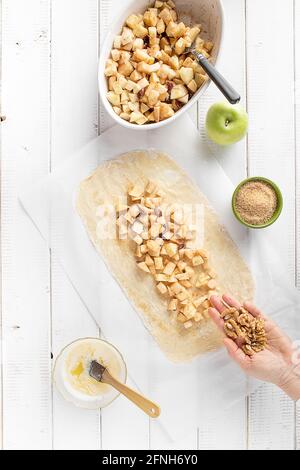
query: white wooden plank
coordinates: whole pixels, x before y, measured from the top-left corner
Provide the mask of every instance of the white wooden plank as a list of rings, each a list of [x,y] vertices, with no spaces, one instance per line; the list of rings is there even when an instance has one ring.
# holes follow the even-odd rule
[[[265,175],[277,181],[283,191],[285,202],[285,210],[280,220],[269,231],[270,240],[286,261],[291,280],[295,279],[295,159],[294,108],[294,42],[293,0],[284,1],[284,9],[280,0],[247,1],[247,32],[248,80],[248,106],[251,120],[249,136],[249,170],[251,175]],[[258,392],[251,396],[249,404],[250,422],[249,448],[254,449],[290,449],[294,448],[295,419],[293,403],[279,391],[266,384]],[[284,56],[285,67],[278,66],[279,56]]]
[[[149,449],[149,419],[139,410],[132,406],[125,398],[121,397],[110,406],[110,407],[103,409],[101,415],[102,437],[102,449]],[[117,0],[101,0],[99,16],[100,20],[100,35],[102,40],[109,26],[119,14],[121,8],[125,8],[125,5]],[[99,128],[101,132],[108,128],[111,124],[111,121],[105,113],[101,106],[99,106],[100,113],[99,116]],[[143,340],[145,347],[145,351],[147,351],[148,334],[145,330],[145,336]],[[140,351],[141,361],[141,367],[143,367],[143,351]],[[130,364],[127,365],[130,373]]]
[[[300,250],[299,252],[300,244],[300,193],[299,189],[300,175],[300,138],[299,140],[300,132],[300,3],[295,1],[294,4],[294,40],[295,76],[295,146],[296,152],[295,151],[296,160],[296,250],[297,262],[296,277],[297,287],[300,288]],[[296,408],[296,448],[300,451],[300,402]]]
[[[98,0],[52,0],[51,83],[51,161],[52,167],[58,166],[74,152],[98,134],[98,102],[97,79],[98,43]],[[99,336],[99,331],[56,260],[52,257],[51,269],[52,289],[52,339],[54,358],[65,345],[76,339],[89,336],[94,337]],[[53,449],[99,449],[101,445],[100,420],[100,411],[90,411],[78,409],[64,401],[54,388],[53,395]],[[60,250],[61,242],[59,235],[53,231],[53,252]]]
[[[218,68],[239,92],[242,98],[241,104],[246,107],[246,81],[245,58],[245,0],[223,0],[225,16],[224,29],[224,41],[218,64]],[[203,449],[244,449],[247,441],[247,419],[245,401],[241,400],[235,407],[229,410],[216,409],[212,404],[211,416],[209,422],[205,421],[200,423],[198,435],[198,448]],[[246,177],[247,155],[246,140],[226,149],[215,145],[207,139],[205,128],[206,112],[214,102],[226,100],[212,83],[205,95],[198,103],[199,117],[199,128],[203,138],[206,142],[212,153],[218,160],[224,170],[235,184]]]
[[[151,450],[183,450],[181,449],[190,450],[197,450],[198,446],[198,433],[196,428],[192,428],[188,431],[186,435],[180,438],[173,442],[170,439],[165,433],[163,429],[151,423],[150,430],[150,441],[149,445]]]
[[[290,450],[294,449],[295,430],[294,409],[294,403],[286,397],[286,395],[271,384],[265,384],[256,392],[250,397],[249,404],[249,448],[252,450]]]
[[[223,4],[225,16],[224,25],[224,40],[217,66],[220,71],[242,96],[241,104],[246,107],[246,84],[245,63],[246,59],[245,48],[245,0],[223,0]],[[235,184],[245,177],[247,161],[246,154],[246,141],[245,139],[237,144],[226,148],[215,145],[206,137],[205,123],[206,115],[209,108],[213,103],[226,100],[214,84],[211,84],[204,97],[202,97],[198,103],[199,109],[199,128],[201,133],[213,155],[217,158],[224,170]]]
[[[3,310],[2,314],[3,338],[3,445],[5,449],[46,449],[51,447],[51,379],[49,331],[49,256],[48,251],[38,232],[34,230],[30,221],[20,208],[18,201],[18,193],[25,187],[29,185],[48,172],[49,162],[49,23],[50,12],[48,0],[2,0],[2,38],[3,42],[2,71],[2,108],[8,117],[2,128],[2,246]]]
[[[3,450],[3,431],[2,433],[3,427],[3,408],[2,391],[3,387],[2,372],[2,363],[3,365],[2,356],[2,304],[1,302],[0,313],[0,449]],[[0,35],[0,98],[2,95],[2,35]],[[0,264],[2,267],[2,234],[0,230]],[[0,160],[2,161],[2,131],[0,126]],[[2,2],[0,2],[0,18],[1,32],[2,30]],[[1,271],[0,282],[0,295],[2,300],[2,273]],[[2,113],[1,98],[0,100],[0,125],[1,127],[1,119]],[[0,189],[1,187],[1,181],[0,183]],[[0,177],[1,179],[1,172]]]

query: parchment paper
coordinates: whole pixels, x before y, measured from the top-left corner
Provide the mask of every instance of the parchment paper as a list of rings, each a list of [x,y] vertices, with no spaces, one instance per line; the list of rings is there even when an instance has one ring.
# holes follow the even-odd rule
[[[103,161],[132,150],[156,148],[170,155],[190,176],[209,200],[250,266],[256,282],[256,302],[268,314],[273,316],[293,338],[300,339],[299,295],[297,291],[287,284],[282,274],[284,270],[282,262],[269,245],[262,232],[249,232],[236,221],[231,211],[232,184],[202,141],[200,135],[189,117],[185,116],[171,125],[154,131],[136,132],[116,126],[92,141],[47,178],[20,196],[23,206],[63,267],[71,282],[90,313],[100,327],[104,337],[117,346],[124,355],[131,379],[141,391],[159,403],[163,411],[159,421],[172,441],[183,435],[203,419],[209,418],[210,411],[229,407],[255,389],[257,382],[249,381],[228,358],[224,349],[198,358],[189,364],[174,365],[168,361],[155,342],[146,331],[140,319],[106,268],[101,258],[96,252],[75,209],[75,200],[79,184]]]

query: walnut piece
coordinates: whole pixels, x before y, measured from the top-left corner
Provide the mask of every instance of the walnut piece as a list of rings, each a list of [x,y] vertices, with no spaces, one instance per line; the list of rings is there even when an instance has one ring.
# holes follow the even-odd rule
[[[227,336],[234,340],[242,340],[242,349],[246,355],[251,356],[264,350],[267,344],[267,339],[265,329],[264,320],[260,318],[255,317],[243,307],[239,309],[233,307],[227,308],[221,313],[221,317],[224,321],[224,331]]]

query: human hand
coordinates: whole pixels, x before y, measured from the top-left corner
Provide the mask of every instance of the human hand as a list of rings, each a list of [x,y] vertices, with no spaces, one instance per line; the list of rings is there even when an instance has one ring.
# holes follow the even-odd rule
[[[243,305],[254,317],[261,318],[265,321],[265,329],[268,343],[264,350],[251,356],[246,355],[241,348],[242,344],[240,340],[235,341],[225,336],[224,343],[229,355],[240,367],[246,374],[260,380],[272,383],[284,390],[292,399],[296,400],[300,399],[300,364],[293,364],[292,360],[294,351],[291,340],[283,332],[274,322],[260,312],[255,306],[247,302]],[[235,299],[225,294],[222,298],[213,295],[210,300],[213,307],[209,309],[209,313],[216,326],[224,333],[224,321],[219,315],[227,308],[225,304],[231,307],[240,308],[241,306]]]

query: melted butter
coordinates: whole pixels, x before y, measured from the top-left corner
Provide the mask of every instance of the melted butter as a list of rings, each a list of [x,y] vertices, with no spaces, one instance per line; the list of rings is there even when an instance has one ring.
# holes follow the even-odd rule
[[[111,391],[111,386],[100,382],[98,382],[89,375],[90,365],[93,360],[95,360],[103,365],[109,370],[111,374],[117,378],[120,378],[121,367],[120,360],[115,350],[109,345],[96,339],[88,339],[74,344],[74,346],[67,355],[65,365],[67,379],[74,389],[90,396],[97,396],[102,395]]]
[[[71,374],[74,376],[78,376],[78,377],[84,372],[84,368],[82,362],[79,362],[75,368],[75,370],[74,368],[71,372]]]

